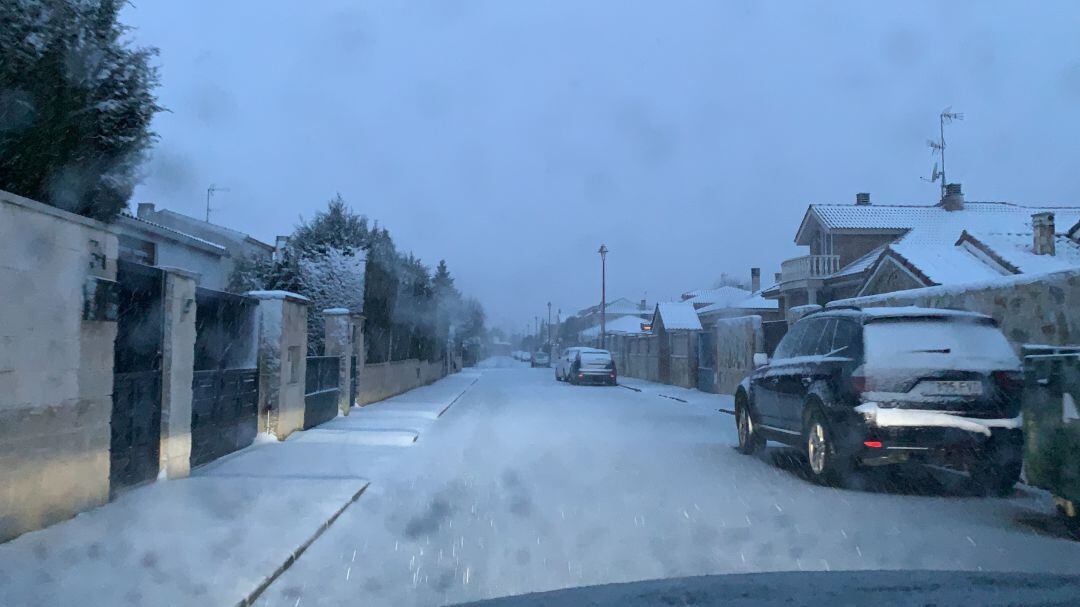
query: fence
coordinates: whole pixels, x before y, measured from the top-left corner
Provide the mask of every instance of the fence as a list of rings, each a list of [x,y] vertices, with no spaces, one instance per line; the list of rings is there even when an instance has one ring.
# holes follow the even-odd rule
[[[764,336],[763,323],[759,315],[716,320],[714,331],[716,346],[717,371],[716,392],[723,394],[733,394],[739,383],[754,370],[753,353],[764,351]]]
[[[1080,348],[1030,347],[1023,348],[1025,366],[1024,417],[1025,439],[1025,469],[1028,482],[1047,490],[1075,510],[1080,504],[1080,413],[1077,409],[1077,403],[1080,399]]]
[[[311,428],[336,417],[338,410],[338,406],[341,357],[335,356],[309,356],[306,360],[305,390],[304,403],[304,429]]]

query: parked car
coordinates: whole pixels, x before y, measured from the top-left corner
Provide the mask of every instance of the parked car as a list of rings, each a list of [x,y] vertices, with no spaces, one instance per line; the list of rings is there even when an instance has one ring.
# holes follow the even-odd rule
[[[570,347],[563,350],[553,363],[555,367],[555,376],[557,381],[567,381],[569,377],[570,367],[576,357],[577,352],[587,348],[578,346],[576,347]]]
[[[841,484],[854,467],[918,462],[949,466],[968,471],[975,485],[987,493],[1003,495],[1011,491],[1020,476],[1023,448],[1021,408],[1022,377],[1020,360],[992,318],[968,312],[911,307],[907,308],[828,308],[800,319],[778,344],[772,361],[755,354],[759,366],[736,390],[735,408],[740,450],[746,454],[759,450],[768,439],[799,447],[806,453],[811,477],[820,483]]]
[[[538,351],[532,354],[531,363],[531,367],[550,367],[550,355],[547,353],[542,351]]]
[[[617,372],[615,364],[609,351],[590,348],[579,348],[573,353],[565,373],[565,377],[571,384],[596,383],[610,385],[617,385]]]

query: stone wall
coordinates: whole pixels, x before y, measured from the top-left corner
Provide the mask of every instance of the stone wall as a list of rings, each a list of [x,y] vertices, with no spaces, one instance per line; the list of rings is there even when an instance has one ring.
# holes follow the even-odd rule
[[[361,406],[389,398],[420,386],[429,384],[445,376],[443,361],[426,362],[415,359],[372,364],[367,364],[359,371],[359,382],[355,404]]]
[[[59,521],[108,500],[111,401],[116,321],[84,320],[84,286],[91,277],[115,280],[118,240],[105,224],[0,191],[0,322],[0,541]]]
[[[888,306],[917,306],[962,309],[989,315],[996,319],[1007,337],[1019,349],[1021,344],[1080,345],[1080,269],[1041,275],[1024,275],[965,285],[938,286],[836,301],[833,305]]]
[[[754,370],[753,356],[754,352],[764,352],[764,340],[761,316],[747,316],[736,318],[718,320],[714,325],[716,349],[716,370],[717,374],[716,391],[721,394],[733,394],[739,383]]]

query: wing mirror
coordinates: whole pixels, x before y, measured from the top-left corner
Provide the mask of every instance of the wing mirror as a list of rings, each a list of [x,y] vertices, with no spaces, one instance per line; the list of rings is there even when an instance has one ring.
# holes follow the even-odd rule
[[[762,352],[757,352],[753,354],[753,364],[757,367],[766,366],[769,362],[769,358],[767,354]]]

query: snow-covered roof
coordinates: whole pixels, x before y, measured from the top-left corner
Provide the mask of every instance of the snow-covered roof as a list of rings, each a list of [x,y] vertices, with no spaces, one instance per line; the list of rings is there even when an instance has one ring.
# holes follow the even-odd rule
[[[640,304],[632,301],[625,297],[621,297],[607,302],[606,301],[604,309],[606,314],[641,314],[646,312],[649,308],[641,308]],[[594,305],[578,311],[578,316],[586,316],[599,313],[600,305]]]
[[[683,301],[701,305],[728,304],[746,299],[752,295],[751,291],[732,286],[722,286],[717,288],[703,289],[696,290],[685,293],[681,296]]]
[[[142,219],[122,211],[119,221],[122,225],[126,225],[163,236],[168,238],[204,249],[219,255],[226,255],[228,250],[224,246],[146,219]]]
[[[645,334],[646,332],[641,329],[641,324],[647,322],[636,316],[622,316],[605,322],[605,331],[609,334]],[[597,324],[582,331],[580,335],[584,338],[589,338],[598,337],[601,325]]]
[[[779,301],[766,299],[762,296],[762,292],[761,291],[749,295],[740,300],[729,303],[717,303],[706,306],[697,310],[698,315],[702,315],[726,309],[740,309],[769,310],[778,309],[779,305]]]
[[[929,308],[913,306],[904,306],[900,307],[868,307],[860,309],[863,315],[874,318],[927,317],[925,316],[940,317],[979,318],[987,319],[991,317],[985,315],[967,311],[936,308]]]
[[[1020,273],[1029,273],[1050,272],[1080,267],[1080,244],[1061,234],[1055,235],[1055,255],[1039,255],[1034,252],[1034,233],[995,233],[965,232],[966,236],[971,239],[973,244],[982,246],[978,248],[988,253],[997,261],[1004,262],[1010,270],[1014,270]],[[967,240],[962,236],[960,242]]]
[[[1063,227],[1071,226],[1080,220],[1080,206],[1022,206],[1005,202],[965,202],[962,209],[950,211],[941,206],[909,205],[890,205],[812,204],[808,208],[796,236],[796,245],[810,245],[811,219],[833,232],[854,231],[871,231],[903,233],[908,232],[918,241],[945,242],[955,238],[963,230],[1003,231],[1017,226],[1021,221],[1030,227],[1031,214],[1046,211],[1055,212],[1056,224]]]
[[[875,248],[863,256],[858,258],[842,268],[837,272],[831,275],[830,278],[839,278],[858,274],[872,267],[888,245],[883,245]]]
[[[653,321],[658,315],[666,331],[679,330],[698,330],[702,329],[697,313],[692,303],[686,302],[666,302],[657,304]]]
[[[888,250],[898,255],[904,260],[924,278],[935,284],[945,284],[968,280],[976,280],[989,279],[1002,276],[1002,272],[985,263],[965,249],[954,245],[936,244],[918,244],[903,240],[888,246]]]

